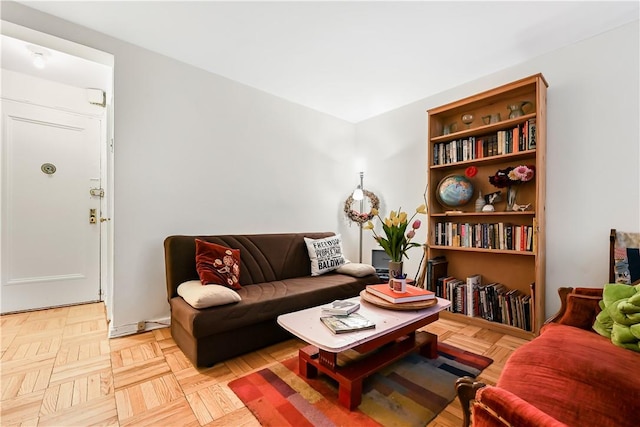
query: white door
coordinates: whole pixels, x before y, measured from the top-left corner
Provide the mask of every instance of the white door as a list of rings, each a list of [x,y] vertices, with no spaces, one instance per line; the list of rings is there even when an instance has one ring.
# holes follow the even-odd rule
[[[100,300],[100,197],[90,195],[90,188],[100,188],[100,119],[20,102],[2,100],[1,201],[1,268],[0,309],[2,313]],[[95,210],[95,223],[91,218],[91,209]]]

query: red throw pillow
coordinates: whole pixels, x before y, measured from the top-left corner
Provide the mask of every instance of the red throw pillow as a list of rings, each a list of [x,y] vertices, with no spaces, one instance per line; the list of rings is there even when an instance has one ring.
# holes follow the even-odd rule
[[[576,327],[590,331],[596,316],[600,311],[599,302],[602,298],[601,296],[583,295],[573,293],[567,295],[567,307],[564,314],[558,323]]]
[[[196,239],[196,268],[200,279],[203,285],[214,284],[222,285],[234,289],[240,289],[241,287],[239,280],[240,276],[240,250],[230,248]]]

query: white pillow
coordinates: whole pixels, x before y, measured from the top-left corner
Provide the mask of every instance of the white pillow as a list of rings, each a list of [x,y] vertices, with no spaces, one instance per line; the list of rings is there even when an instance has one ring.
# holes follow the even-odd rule
[[[316,239],[304,238],[310,258],[312,276],[317,276],[332,271],[349,262],[345,259],[343,255],[341,235],[337,234],[323,239]]]
[[[355,277],[364,277],[376,273],[376,269],[371,265],[359,263],[352,263],[350,262],[339,267],[335,272],[348,275]]]
[[[241,298],[237,292],[225,286],[212,284],[208,285],[204,285],[198,280],[193,280],[182,283],[178,286],[177,293],[188,303],[195,308],[198,309],[239,302]]]

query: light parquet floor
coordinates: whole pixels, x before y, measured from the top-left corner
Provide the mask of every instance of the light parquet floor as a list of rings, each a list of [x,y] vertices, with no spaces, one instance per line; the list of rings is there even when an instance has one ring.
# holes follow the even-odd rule
[[[220,363],[208,369],[196,369],[185,357],[173,341],[168,328],[109,340],[104,305],[97,303],[0,316],[0,426],[259,426],[258,421],[227,386],[229,381],[274,362],[295,356],[304,343],[294,339]],[[495,362],[481,374],[479,379],[489,384],[494,384],[511,352],[527,341],[510,336],[448,320],[440,320],[424,328],[439,336],[439,340],[492,358]],[[455,400],[428,426],[435,427],[461,426],[462,414],[459,402]]]

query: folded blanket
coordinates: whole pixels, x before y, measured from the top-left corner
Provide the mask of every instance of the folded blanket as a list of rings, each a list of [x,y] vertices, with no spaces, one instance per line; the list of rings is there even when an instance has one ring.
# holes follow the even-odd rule
[[[602,310],[597,317],[592,328],[601,335],[611,339],[613,344],[635,351],[640,352],[640,285],[632,286],[621,284],[608,284],[604,286],[603,299],[600,303]]]
[[[635,324],[640,323],[640,312],[634,310],[638,307],[628,302],[628,298],[623,299],[613,303],[606,308],[614,322],[627,326]]]
[[[636,295],[637,290],[637,286],[631,286],[624,284],[605,284],[603,292],[603,300],[606,307],[608,307],[613,303],[622,299],[630,298]]]
[[[606,307],[596,317],[596,319],[594,323],[593,328],[597,333],[608,338],[611,338],[611,333],[613,326],[613,321]]]
[[[617,323],[614,323],[611,334],[612,340],[614,339],[621,343],[633,343],[639,340],[633,335],[629,326],[621,325]]]
[[[630,349],[636,351],[640,351],[640,347],[639,340],[632,334],[629,326],[625,326],[614,323],[611,333],[611,337],[612,343],[618,346]]]
[[[636,292],[636,294],[631,296],[628,301],[629,303],[634,305],[640,308],[640,292]],[[635,287],[638,288],[638,286]]]

